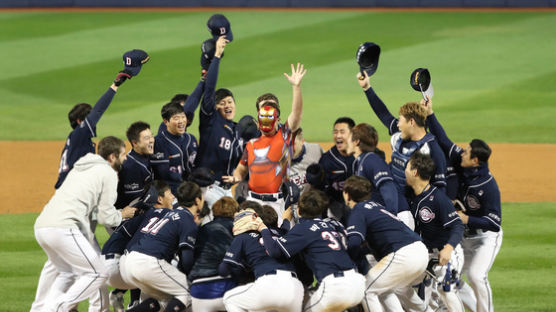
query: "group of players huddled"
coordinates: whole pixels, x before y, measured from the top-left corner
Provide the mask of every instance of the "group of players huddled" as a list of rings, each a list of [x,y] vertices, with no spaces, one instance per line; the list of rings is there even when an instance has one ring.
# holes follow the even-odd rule
[[[460,311],[493,311],[492,295],[487,276],[502,242],[500,193],[487,164],[491,151],[485,142],[474,138],[464,150],[450,141],[433,112],[430,96],[401,106],[397,120],[373,90],[367,71],[358,72],[357,79],[373,111],[391,134],[392,158],[387,164],[384,153],[377,148],[378,132],[368,123],[357,124],[349,117],[338,118],[333,125],[334,146],[324,153],[319,145],[305,142],[301,128],[302,103],[301,82],[306,73],[303,64],[291,65],[291,74],[284,74],[293,89],[292,109],[287,119],[281,119],[279,99],[272,93],[265,93],[256,100],[256,118],[245,116],[235,123],[236,102],[230,89],[216,88],[220,62],[227,44],[233,40],[229,21],[218,13],[207,21],[213,37],[202,44],[202,78],[190,95],[178,94],[161,109],[162,122],[155,138],[148,123],[136,121],[125,132],[132,148],[126,155],[124,141],[110,135],[99,141],[95,155],[96,125],[122,83],[137,75],[150,56],[142,49],[124,53],[124,69],[94,107],[84,103],[76,105],[69,113],[72,130],[62,153],[56,191],[35,222],[35,236],[49,258],[42,271],[31,311],[75,311],[79,302],[89,298],[89,311],[124,311],[123,294],[129,289],[131,301],[126,311]],[[97,224],[105,225],[111,236],[101,250],[94,233]],[[199,109],[199,140],[185,131]],[[107,284],[115,289],[108,294]]]

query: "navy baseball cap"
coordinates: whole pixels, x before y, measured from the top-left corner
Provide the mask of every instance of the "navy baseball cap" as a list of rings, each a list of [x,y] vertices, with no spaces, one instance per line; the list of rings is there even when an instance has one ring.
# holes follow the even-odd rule
[[[135,49],[134,50],[128,51],[123,55],[124,69],[125,70],[129,71],[132,76],[138,75],[141,69],[142,65],[149,61],[150,58],[146,51]]]
[[[147,190],[145,190],[143,194],[135,204],[133,204],[133,207],[140,208],[138,209],[146,210],[152,207],[156,204],[158,203],[158,190],[153,186],[155,185],[151,185]]]
[[[227,40],[233,41],[233,36],[230,24],[228,20],[224,15],[220,14],[213,14],[209,19],[207,23],[208,28],[212,35],[215,40],[219,37],[225,35]]]
[[[380,52],[380,47],[376,43],[370,42],[366,42],[361,44],[358,49],[356,54],[356,58],[361,70],[366,72],[368,76],[370,76],[375,73],[378,67],[378,64]]]
[[[200,63],[201,63],[202,69],[208,70],[209,67],[211,62],[214,57],[216,49],[216,40],[212,38],[204,41],[201,47],[201,51],[202,51]]]

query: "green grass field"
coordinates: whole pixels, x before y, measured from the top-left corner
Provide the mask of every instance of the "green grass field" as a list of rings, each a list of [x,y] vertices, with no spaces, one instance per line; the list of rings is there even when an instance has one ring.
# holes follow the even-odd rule
[[[325,141],[331,140],[331,123],[340,115],[352,116],[359,122],[378,123],[356,81],[355,51],[362,41],[375,41],[383,47],[378,71],[371,81],[394,115],[402,103],[420,98],[409,86],[409,75],[415,67],[430,68],[436,93],[434,100],[437,113],[454,141],[466,141],[472,137],[481,137],[490,142],[512,142],[555,143],[556,124],[552,122],[556,112],[556,63],[553,56],[556,45],[556,13],[528,12],[453,13],[417,12],[263,12],[235,11],[225,12],[231,21],[235,39],[226,50],[218,86],[229,88],[235,93],[238,105],[237,119],[244,114],[254,114],[254,101],[258,95],[270,91],[279,95],[284,112],[289,112],[292,91],[282,74],[292,62],[301,61],[310,69],[303,83],[305,104],[303,124],[308,140]],[[99,124],[98,136],[115,135],[123,137],[128,124],[140,119],[156,125],[160,122],[159,108],[176,93],[192,91],[199,77],[200,43],[209,36],[205,24],[210,12],[191,12],[13,13],[1,12],[0,17],[0,121],[0,140],[63,140],[70,130],[66,116],[70,108],[77,102],[94,103],[105,90],[122,66],[121,54],[133,48],[145,49],[153,57],[138,76],[124,85]],[[386,129],[379,125],[380,136],[385,140]],[[197,122],[190,131],[197,135]]]
[[[502,247],[489,276],[493,291],[496,311],[553,311],[556,307],[556,300],[553,295],[554,287],[556,283],[555,267],[556,249],[554,242],[556,231],[552,221],[556,216],[556,205],[552,203],[525,203],[521,204],[503,204],[503,223],[504,235]],[[0,311],[25,311],[29,309],[34,297],[34,293],[41,269],[47,257],[34,239],[33,226],[37,214],[20,214],[18,215],[0,215],[0,287]],[[97,232],[98,240],[102,243],[108,238],[105,229],[99,226]]]

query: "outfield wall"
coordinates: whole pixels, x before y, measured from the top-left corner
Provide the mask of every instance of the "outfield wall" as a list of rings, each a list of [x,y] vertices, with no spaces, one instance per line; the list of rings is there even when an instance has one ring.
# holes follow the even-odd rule
[[[239,8],[254,7],[314,8],[323,7],[340,8],[359,7],[385,7],[389,8],[406,7],[422,7],[426,8],[435,7],[455,8],[464,7],[486,7],[509,8],[538,7],[556,7],[556,0],[0,0],[0,7],[9,8],[57,7],[241,7]]]

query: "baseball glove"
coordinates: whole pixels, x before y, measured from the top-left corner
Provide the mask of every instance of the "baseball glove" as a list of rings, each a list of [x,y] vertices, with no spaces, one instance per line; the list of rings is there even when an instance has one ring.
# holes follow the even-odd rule
[[[238,235],[251,230],[257,230],[262,220],[257,216],[256,212],[252,209],[248,208],[239,212],[234,216],[233,229],[233,234]]]

